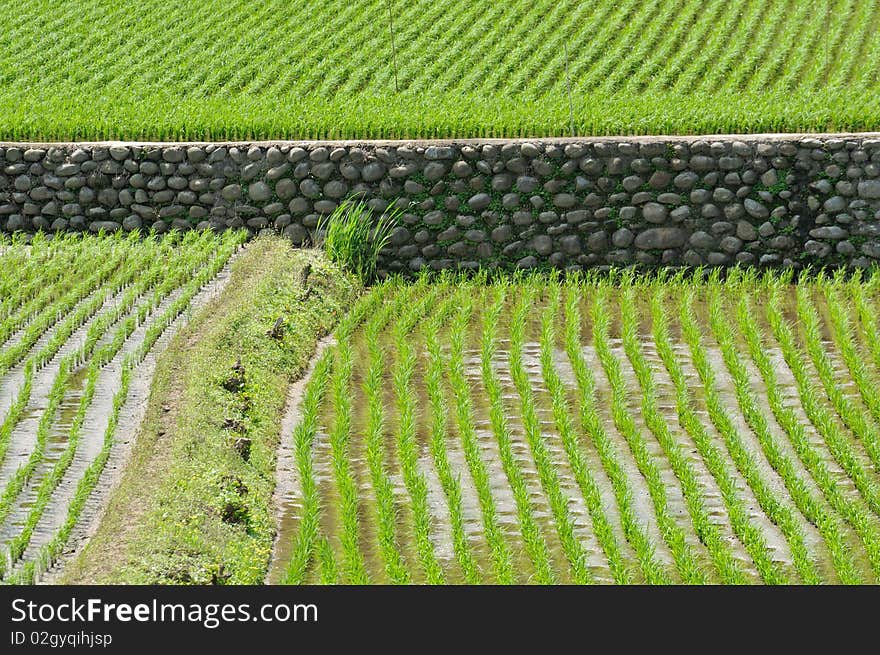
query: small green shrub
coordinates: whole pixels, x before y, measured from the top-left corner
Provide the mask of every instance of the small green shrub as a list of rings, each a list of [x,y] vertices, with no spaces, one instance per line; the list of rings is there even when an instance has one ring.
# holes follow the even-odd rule
[[[400,210],[395,208],[389,213],[384,214],[374,221],[373,212],[363,201],[345,201],[331,214],[320,221],[317,227],[317,233],[324,236],[319,237],[318,245],[322,245],[328,257],[333,261],[345,267],[355,274],[365,283],[371,282],[375,276],[379,253],[389,242],[392,230],[395,226]]]

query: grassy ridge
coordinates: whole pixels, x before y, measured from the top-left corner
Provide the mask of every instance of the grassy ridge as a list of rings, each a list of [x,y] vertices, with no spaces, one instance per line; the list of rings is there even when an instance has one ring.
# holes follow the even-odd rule
[[[318,337],[327,332],[350,302],[357,285],[322,258],[307,251],[296,252],[282,239],[260,239],[250,244],[234,263],[229,286],[176,335],[158,364],[145,419],[128,466],[97,533],[67,574],[68,580],[186,583],[254,583],[264,579],[275,528],[269,500],[272,493],[278,428],[290,380],[304,370]],[[317,370],[313,379],[324,382],[332,394],[329,361]],[[309,556],[325,552],[322,544],[315,539],[305,551]],[[322,574],[335,579],[334,562],[327,562]],[[281,317],[280,333],[272,328]]]
[[[570,114],[579,135],[800,131],[871,130],[880,126],[877,77],[872,64],[880,58],[880,2],[752,0],[553,1],[477,4],[463,0],[423,0],[393,4],[397,70],[393,67],[387,3],[373,0],[326,2],[300,6],[281,0],[268,0],[255,5],[237,0],[146,0],[135,15],[116,0],[37,0],[23,4],[3,3],[0,12],[0,140],[127,139],[194,140],[277,138],[373,138],[549,136],[570,134]]]

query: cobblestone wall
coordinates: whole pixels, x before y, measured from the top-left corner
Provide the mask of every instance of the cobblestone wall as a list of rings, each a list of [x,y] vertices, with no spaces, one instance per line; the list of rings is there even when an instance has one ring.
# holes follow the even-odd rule
[[[246,227],[253,232],[278,230],[298,244],[309,244],[319,219],[348,197],[361,196],[378,212],[393,204],[404,210],[381,265],[390,270],[492,267],[590,267],[610,265],[731,265],[738,262],[763,266],[814,264],[866,266],[880,258],[880,135],[780,136],[433,142],[194,144],[0,144],[0,229],[7,231],[221,229]]]

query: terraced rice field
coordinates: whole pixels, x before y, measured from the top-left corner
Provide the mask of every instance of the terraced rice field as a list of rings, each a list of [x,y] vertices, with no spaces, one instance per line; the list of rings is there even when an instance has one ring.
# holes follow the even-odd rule
[[[61,556],[88,503],[99,504],[108,487],[102,476],[107,461],[136,426],[139,407],[144,404],[156,349],[198,298],[203,287],[218,276],[243,239],[241,234],[231,232],[223,237],[196,232],[166,237],[62,235],[50,240],[38,234],[28,246],[16,238],[0,242],[0,581],[5,582],[31,582]],[[130,432],[120,435],[120,424]]]
[[[289,583],[876,583],[880,577],[880,400],[879,277],[761,277],[732,270],[726,280],[663,276],[649,280],[622,274],[570,279],[534,278],[384,282],[365,295],[343,321],[310,375],[291,440],[296,462],[290,509],[280,527],[279,557],[268,578]]]
[[[154,139],[185,140],[284,138],[370,138],[554,136],[578,135],[802,131],[866,131],[880,128],[880,79],[875,72],[880,53],[880,0],[638,0],[473,2],[469,0],[416,0],[409,2],[331,0],[297,5],[284,0],[245,3],[238,0],[147,0],[135,11],[115,0],[34,0],[24,3],[0,2],[0,140]]]

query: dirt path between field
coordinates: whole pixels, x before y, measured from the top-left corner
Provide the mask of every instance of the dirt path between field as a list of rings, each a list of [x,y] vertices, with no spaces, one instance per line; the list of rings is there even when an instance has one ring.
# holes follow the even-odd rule
[[[302,416],[301,406],[306,388],[312,376],[317,363],[325,351],[336,343],[334,337],[330,335],[319,341],[308,367],[303,376],[290,385],[285,408],[281,423],[279,443],[276,452],[275,488],[272,499],[277,528],[266,578],[267,584],[281,584],[286,565],[294,545],[294,539],[299,523],[302,506],[302,496],[293,437],[293,433]]]
[[[95,488],[91,494],[60,558],[38,581],[44,584],[54,584],[64,582],[70,564],[74,562],[96,532],[105,514],[113,491],[119,483],[131,455],[135,441],[145,417],[152,383],[156,370],[157,361],[178,331],[186,325],[193,313],[218,297],[227,285],[235,259],[240,255],[240,250],[230,257],[223,269],[204,287],[196,294],[189,306],[165,331],[141,364],[133,370],[128,395],[120,411],[119,420],[111,453]],[[163,424],[173,427],[176,415],[175,407],[170,404],[163,407]],[[112,406],[112,399],[108,406],[102,406],[101,415],[94,418],[99,424],[106,425]],[[121,531],[131,530],[137,523],[137,517],[129,515],[119,525]],[[173,398],[177,396],[172,390],[166,397]],[[172,388],[178,378],[171,376]],[[120,533],[119,544],[126,542]]]

